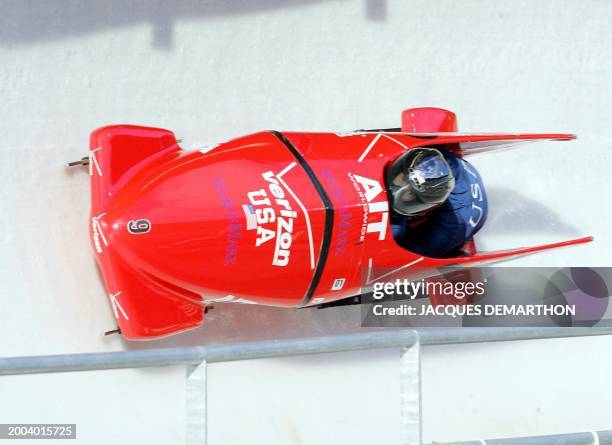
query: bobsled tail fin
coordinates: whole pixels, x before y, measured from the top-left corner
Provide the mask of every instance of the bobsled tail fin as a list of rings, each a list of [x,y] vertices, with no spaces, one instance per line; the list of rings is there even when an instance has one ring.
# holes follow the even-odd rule
[[[593,237],[590,236],[581,238],[559,242],[535,246],[529,247],[524,247],[513,249],[488,252],[481,252],[474,255],[441,260],[447,264],[444,265],[466,265],[473,266],[496,262],[505,260],[520,256],[561,247],[569,246],[587,243],[593,241]]]
[[[128,175],[129,171],[145,162],[150,162],[168,152],[179,152],[180,148],[174,135],[171,131],[158,128],[129,125],[113,125],[99,128],[92,132],[90,139],[89,162],[89,171],[91,177],[92,201],[96,207],[105,208],[107,199],[117,188],[120,182]]]
[[[122,334],[126,339],[135,340],[149,340],[192,329],[201,325],[204,320],[204,305],[199,295],[149,276],[130,268],[119,258],[110,259],[112,253],[108,251],[108,261],[104,268],[104,277],[112,310]]]
[[[401,118],[401,131],[409,133],[452,132],[457,132],[457,121],[455,113],[445,109],[430,107],[423,107],[419,108],[414,108],[403,110]]]

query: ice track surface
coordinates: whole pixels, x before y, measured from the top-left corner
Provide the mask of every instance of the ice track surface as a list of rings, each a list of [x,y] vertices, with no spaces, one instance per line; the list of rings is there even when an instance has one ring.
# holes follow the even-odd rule
[[[578,135],[577,141],[526,145],[513,151],[472,157],[484,179],[490,200],[490,217],[477,241],[483,250],[541,243],[593,234],[595,243],[516,259],[512,265],[612,265],[611,205],[612,101],[608,83],[612,75],[612,4],[600,1],[466,1],[462,2],[379,0],[208,1],[150,2],[30,2],[7,1],[0,19],[0,230],[0,299],[3,308],[0,329],[0,356],[105,351],[135,348],[207,344],[360,330],[358,308],[290,310],[217,304],[202,328],[183,335],[148,343],[126,343],[117,336],[102,336],[115,325],[88,240],[89,189],[87,171],[67,170],[64,163],[86,155],[90,130],[110,123],[131,123],[171,128],[189,149],[263,129],[342,131],[399,126],[401,109],[416,106],[440,106],[457,112],[461,132],[572,132]],[[564,340],[567,350],[593,341]]]

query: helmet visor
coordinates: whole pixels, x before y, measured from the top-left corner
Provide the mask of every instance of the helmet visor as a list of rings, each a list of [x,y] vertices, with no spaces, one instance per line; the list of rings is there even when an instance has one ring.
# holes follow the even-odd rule
[[[437,180],[448,178],[450,175],[450,169],[448,164],[442,157],[434,156],[428,156],[423,159],[417,160],[413,166],[409,167],[408,175],[409,179],[417,189],[425,189],[428,185],[432,186],[439,181]]]
[[[453,189],[455,183],[451,168],[441,152],[435,149],[427,148],[419,148],[401,157],[391,168],[389,173],[391,178],[389,185],[395,211],[406,216],[418,216],[436,207],[445,201]]]

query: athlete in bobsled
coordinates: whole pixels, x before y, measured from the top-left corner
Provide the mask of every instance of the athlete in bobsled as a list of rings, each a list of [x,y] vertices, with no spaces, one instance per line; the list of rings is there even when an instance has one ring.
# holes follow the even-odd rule
[[[395,239],[401,246],[415,253],[434,258],[442,258],[448,256],[457,256],[458,250],[478,232],[485,222],[487,215],[487,200],[481,177],[474,167],[465,160],[458,157],[449,150],[438,148],[416,148],[402,155],[387,171],[387,184],[392,205],[391,222],[392,232]]]
[[[465,158],[477,153],[491,153],[526,141],[573,140],[572,134],[457,133],[456,115],[448,110],[427,107],[403,110],[400,128],[355,131],[351,133],[262,131],[199,150],[184,150],[171,130],[131,125],[112,125],[99,128],[91,133],[88,156],[69,165],[88,165],[91,182],[91,212],[88,224],[93,251],[101,270],[112,312],[123,337],[133,340],[153,339],[195,328],[203,323],[207,309],[218,303],[257,304],[290,308],[320,306],[368,292],[375,284],[400,278],[435,277],[449,266],[462,267],[485,264],[560,247],[588,243],[593,237],[502,250],[480,251],[472,238],[487,218],[487,200],[481,178]],[[443,304],[442,296],[428,293],[431,304]],[[235,171],[240,171],[240,181],[235,180]]]

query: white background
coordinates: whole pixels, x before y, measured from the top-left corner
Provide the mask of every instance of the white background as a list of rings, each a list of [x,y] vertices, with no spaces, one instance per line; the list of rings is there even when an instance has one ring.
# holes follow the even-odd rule
[[[473,158],[489,190],[490,218],[477,240],[482,249],[513,247],[589,235],[596,236],[593,244],[514,260],[513,265],[611,265],[612,236],[609,232],[612,153],[610,80],[612,76],[612,4],[604,1],[475,1],[325,0],[143,1],[61,1],[29,2],[6,0],[0,16],[0,264],[0,356],[114,350],[136,347],[183,345],[358,330],[358,315],[352,310],[283,311],[261,308],[216,308],[205,327],[183,336],[146,344],[127,344],[117,336],[104,338],[101,333],[115,327],[87,238],[88,176],[82,171],[66,172],[64,162],[85,156],[90,132],[96,127],[117,122],[170,128],[192,148],[262,129],[330,131],[399,126],[401,109],[417,106],[440,106],[457,112],[461,131],[575,132],[578,141],[528,145],[514,151]],[[579,351],[610,350],[610,340],[558,340],[569,357]],[[535,371],[548,372],[554,360],[543,355],[547,342],[532,351]],[[496,435],[511,433],[508,428],[486,429],[476,421],[471,430],[447,430],[471,438],[481,432]],[[560,417],[549,429],[589,428],[587,417],[574,424]],[[491,353],[471,346],[465,356],[487,364]],[[424,381],[433,402],[445,400],[444,392]],[[425,423],[426,432],[452,425],[443,418],[436,424]],[[598,366],[612,371],[612,361],[602,352]],[[517,429],[529,434],[535,430],[519,419]],[[182,374],[167,378],[180,389]],[[429,364],[444,363],[431,353]],[[468,403],[458,395],[454,407]],[[504,357],[517,357],[511,347]]]

